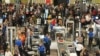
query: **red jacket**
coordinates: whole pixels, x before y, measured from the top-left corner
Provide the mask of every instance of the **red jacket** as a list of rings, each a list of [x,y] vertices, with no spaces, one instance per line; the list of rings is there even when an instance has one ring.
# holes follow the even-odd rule
[[[52,23],[52,24],[54,27],[56,23],[56,19],[53,19],[51,23]]]

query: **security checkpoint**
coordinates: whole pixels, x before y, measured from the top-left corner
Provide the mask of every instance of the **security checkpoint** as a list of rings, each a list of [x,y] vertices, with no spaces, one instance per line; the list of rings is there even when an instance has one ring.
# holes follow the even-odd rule
[[[66,27],[62,26],[54,26],[53,28],[55,31],[55,41],[53,42],[56,42],[57,46],[57,55],[60,56],[61,56],[64,51],[64,55],[68,56],[66,55],[71,56],[73,52],[75,56],[75,48],[73,44],[73,40],[74,30],[74,25],[73,21],[68,21]],[[34,32],[34,36],[31,36],[32,39],[31,40],[27,39],[28,43],[27,41],[29,47],[29,44],[31,48],[31,45],[29,41],[32,41],[32,51],[28,51],[28,54],[35,55],[39,54],[38,49],[39,42],[41,42],[40,35],[39,37],[40,33],[41,32]],[[12,48],[11,51],[13,52],[13,47],[14,49],[13,45],[13,43],[14,45],[13,40],[17,38],[16,27],[7,27],[7,42],[10,46],[8,47]],[[71,34],[70,36],[69,34],[70,32],[68,28],[72,28],[71,31],[72,29]],[[28,33],[29,34],[28,36],[28,38],[30,34]]]

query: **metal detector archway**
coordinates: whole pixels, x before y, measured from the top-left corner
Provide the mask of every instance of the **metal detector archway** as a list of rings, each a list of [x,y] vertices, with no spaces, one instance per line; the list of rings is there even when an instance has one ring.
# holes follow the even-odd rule
[[[66,36],[67,38],[71,38],[72,41],[74,38],[74,21],[66,21]]]
[[[6,33],[7,37],[7,41],[6,41],[8,44],[8,48],[9,46],[12,53],[13,51],[13,43],[14,45],[13,41],[16,37],[17,36],[16,33],[16,27],[7,27],[6,30],[7,30]]]

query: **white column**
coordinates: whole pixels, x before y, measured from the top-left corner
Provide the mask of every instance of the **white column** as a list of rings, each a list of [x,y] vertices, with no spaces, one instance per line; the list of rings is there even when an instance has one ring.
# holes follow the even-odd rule
[[[79,22],[79,37],[81,37],[81,22]]]
[[[30,29],[28,29],[27,32],[28,43],[28,47],[30,47]]]

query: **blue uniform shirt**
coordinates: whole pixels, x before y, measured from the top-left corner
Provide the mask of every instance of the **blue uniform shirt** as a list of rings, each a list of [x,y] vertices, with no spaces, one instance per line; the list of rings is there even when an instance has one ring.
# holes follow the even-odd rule
[[[17,45],[19,47],[23,46],[22,45],[22,44],[21,40],[17,40],[15,41],[15,45]]]
[[[44,45],[40,46],[39,45],[38,49],[40,53],[45,53],[45,49]]]
[[[88,34],[90,39],[91,38],[93,37],[93,32],[89,32]]]
[[[48,43],[49,39],[46,35],[43,40],[45,43]]]

